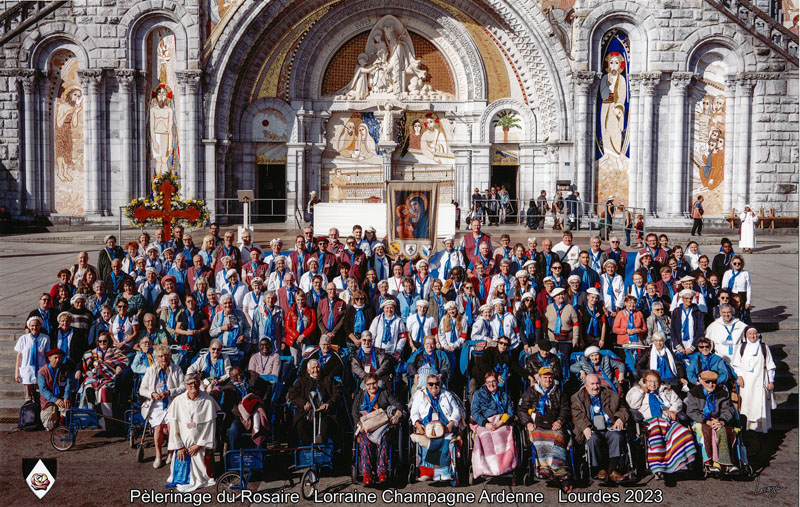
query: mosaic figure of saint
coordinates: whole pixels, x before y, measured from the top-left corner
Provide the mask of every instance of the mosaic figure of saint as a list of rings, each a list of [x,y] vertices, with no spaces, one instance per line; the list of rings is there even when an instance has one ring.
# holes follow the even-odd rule
[[[169,170],[169,160],[173,150],[173,129],[175,125],[174,112],[170,105],[171,97],[171,92],[166,84],[161,84],[153,91],[153,98],[150,109],[150,116],[149,120],[152,155],[154,162],[154,172],[157,174]]]
[[[69,173],[76,167],[73,158],[73,138],[72,129],[80,125],[80,117],[83,112],[83,98],[80,84],[72,84],[65,87],[62,97],[56,98],[55,115],[55,131],[56,175],[60,181],[72,181],[74,177]]]

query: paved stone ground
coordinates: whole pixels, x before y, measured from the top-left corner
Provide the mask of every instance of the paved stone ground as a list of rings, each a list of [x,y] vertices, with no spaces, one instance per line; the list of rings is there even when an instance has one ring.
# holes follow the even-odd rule
[[[778,398],[783,414],[776,429],[767,435],[748,441],[752,461],[760,473],[758,480],[728,481],[689,479],[679,482],[678,487],[666,487],[648,475],[632,489],[661,490],[662,504],[680,506],[698,503],[699,498],[706,505],[750,506],[756,504],[797,505],[798,442],[797,417],[798,297],[797,236],[763,238],[757,254],[745,256],[753,277],[755,306],[754,318],[762,323],[765,339],[779,363]],[[9,432],[10,424],[1,424],[0,429],[0,448],[3,456],[0,471],[6,479],[0,487],[0,505],[18,506],[38,504],[88,506],[130,503],[130,488],[162,490],[168,472],[151,468],[152,450],[148,449],[148,463],[137,464],[126,443],[119,440],[96,437],[93,431],[81,431],[75,449],[61,454],[52,448],[45,433]],[[0,417],[15,416],[21,401],[22,390],[13,383],[13,342],[21,331],[20,320],[35,304],[36,296],[52,286],[57,268],[73,264],[76,252],[89,248],[93,264],[104,232],[92,231],[4,238],[0,243]],[[401,492],[475,493],[475,503],[519,503],[492,498],[481,501],[482,492],[541,492],[547,505],[570,500],[558,497],[557,492],[540,484],[529,487],[511,486],[509,480],[500,480],[452,489],[438,485],[416,484],[403,488]],[[54,457],[59,459],[59,472],[55,487],[40,503],[24,485],[21,476],[22,457]],[[299,474],[295,474],[293,486],[286,485],[286,465],[276,458],[269,461],[270,472],[265,481],[254,480],[249,487],[253,491],[275,492],[286,486],[287,492],[298,492]],[[342,499],[326,497],[325,494],[365,489],[351,486],[347,476],[321,478],[318,503],[347,503]],[[297,231],[275,229],[256,232],[255,239],[263,245],[277,235],[289,240]],[[714,253],[720,235],[704,238],[705,251]],[[579,496],[579,504],[617,504],[612,501]],[[620,504],[625,502],[627,488],[603,487],[602,491],[620,494]],[[523,241],[530,234],[509,228],[513,241]],[[757,489],[780,486],[772,499],[767,493],[756,494]],[[545,237],[557,237],[552,231],[536,231],[540,241]],[[598,492],[597,486],[576,490],[580,494]],[[577,242],[583,246],[587,234],[583,232]],[[136,235],[130,231],[124,239]],[[634,503],[644,503],[634,497]]]

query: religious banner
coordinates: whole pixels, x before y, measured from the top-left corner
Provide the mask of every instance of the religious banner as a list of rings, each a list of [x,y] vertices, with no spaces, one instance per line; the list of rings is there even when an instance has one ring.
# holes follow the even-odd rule
[[[202,227],[210,215],[204,200],[195,199],[181,199],[178,194],[180,187],[179,179],[176,174],[169,172],[159,173],[153,180],[152,185],[153,199],[135,198],[125,207],[125,214],[129,220],[131,226],[138,227],[152,226],[163,227],[164,237],[171,237],[171,226],[180,224],[196,228]]]
[[[407,259],[428,258],[432,255],[437,236],[436,221],[438,210],[438,183],[422,183],[402,181],[389,181],[387,185],[387,239],[388,247],[392,255],[400,255]]]
[[[78,216],[84,213],[84,147],[83,143],[84,111],[84,99],[78,73],[78,59],[69,50],[61,50],[51,58],[49,75],[52,79],[53,101],[53,137],[55,184],[55,193],[54,206],[56,213]]]
[[[601,51],[603,71],[598,90],[597,106],[598,110],[595,134],[595,157],[597,161],[597,202],[604,202],[610,196],[615,196],[617,204],[628,205],[629,163],[630,152],[629,148],[630,134],[628,127],[629,104],[628,59],[630,50],[628,37],[624,32],[614,29],[606,33],[602,39]]]
[[[721,60],[708,65],[698,80],[699,84],[693,97],[696,102],[694,109],[694,141],[692,154],[691,197],[692,203],[697,196],[703,195],[704,199],[703,205],[706,215],[723,215],[723,183],[725,176],[725,160],[726,88],[723,81],[728,69]]]
[[[180,173],[180,154],[177,122],[179,99],[176,95],[177,81],[176,72],[177,44],[175,34],[165,29],[158,29],[148,37],[148,89],[150,93],[148,103],[148,136],[150,173],[152,177],[164,172]]]

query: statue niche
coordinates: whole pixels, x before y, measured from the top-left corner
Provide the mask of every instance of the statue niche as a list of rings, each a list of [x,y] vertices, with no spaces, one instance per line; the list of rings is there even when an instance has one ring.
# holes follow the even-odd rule
[[[334,95],[336,100],[379,100],[389,98],[416,100],[427,100],[448,98],[450,94],[435,90],[427,81],[429,77],[422,65],[422,60],[416,57],[413,42],[408,32],[401,22],[393,16],[387,15],[380,20],[369,33],[365,49],[357,58],[358,63],[351,81]]]

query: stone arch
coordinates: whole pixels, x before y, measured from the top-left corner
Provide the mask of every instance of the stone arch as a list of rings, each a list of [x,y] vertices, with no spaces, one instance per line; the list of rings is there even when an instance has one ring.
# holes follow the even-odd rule
[[[151,19],[159,19],[162,23],[180,25],[180,31],[174,26],[168,26],[178,37],[178,32],[182,33],[183,38],[179,40],[184,56],[184,61],[200,59],[200,27],[198,23],[198,16],[188,14],[182,5],[168,0],[162,2],[149,1],[137,2],[127,10],[121,19],[119,25],[121,31],[126,34],[125,44],[127,63],[128,68],[136,68],[137,49],[141,46],[137,43],[137,36],[141,31],[143,26],[148,26],[147,31],[153,28]]]
[[[702,56],[710,51],[718,51],[727,65],[732,65],[734,70],[730,73],[737,73],[756,68],[756,62],[754,49],[747,39],[741,34],[732,30],[728,34],[722,33],[726,30],[719,26],[709,26],[699,30],[686,39],[680,49],[685,58],[682,64],[687,71],[696,72],[697,63]]]
[[[546,35],[552,30],[540,9],[527,3],[510,5],[507,0],[454,0],[447,3],[484,24],[491,32],[498,22],[507,26],[512,35],[496,37],[514,62],[520,63],[519,74],[524,86],[528,87],[528,95],[541,112],[540,129],[551,139],[568,138],[571,113],[567,108],[565,86],[571,79],[566,51],[553,38]],[[207,111],[206,136],[217,138],[222,136],[229,127],[229,117],[232,113],[233,90],[239,79],[238,73],[230,70],[239,67],[253,50],[272,20],[282,11],[289,23],[297,19],[295,11],[285,9],[290,0],[282,2],[260,3],[247,3],[237,10],[225,27],[213,49],[206,54],[207,90],[206,102],[213,105]],[[539,96],[550,98],[536,105]],[[431,9],[428,2],[425,9]]]
[[[631,68],[628,73],[648,71],[649,62],[648,55],[650,50],[649,45],[650,40],[648,30],[635,18],[635,14],[629,12],[610,12],[595,20],[592,25],[587,25],[590,21],[588,17],[584,26],[591,26],[587,40],[588,43],[583,53],[589,63],[589,70],[602,71],[602,65],[600,51],[602,38],[608,31],[616,28],[625,32],[629,38],[631,50],[629,56]],[[644,13],[644,9],[636,4],[629,5],[635,5]]]
[[[401,19],[411,31],[418,33],[430,41],[445,56],[456,81],[456,100],[463,101],[476,100],[485,102],[487,95],[486,74],[480,54],[475,43],[463,27],[440,11],[424,12],[414,11],[413,1],[404,3],[402,8],[387,8],[375,0],[364,0],[355,4],[349,3],[337,10],[329,12],[325,19],[311,29],[296,55],[290,91],[291,99],[319,99],[321,88],[321,78],[330,60],[340,46],[365,29],[364,24],[358,20],[368,19],[374,23],[385,15],[391,14]],[[334,29],[339,31],[331,44],[331,33]],[[460,44],[456,48],[447,38],[454,39]],[[405,16],[410,10],[414,12],[414,17]],[[355,15],[346,15],[350,11],[357,11]],[[429,5],[428,10],[434,9]]]
[[[187,33],[185,27],[168,13],[160,12],[149,12],[137,19],[135,23],[126,34],[127,51],[126,55],[128,68],[144,70],[146,65],[146,56],[147,50],[146,45],[147,37],[156,30],[164,27],[175,35],[178,54],[178,68],[188,68]]]
[[[240,119],[235,126],[234,135],[234,139],[245,141],[252,141],[248,135],[249,127],[258,112],[268,108],[274,108],[282,113],[294,123],[294,118],[296,111],[286,102],[278,98],[269,97],[266,97],[253,101],[242,113]]]
[[[18,65],[22,68],[33,68],[45,71],[49,56],[54,50],[64,47],[71,50],[78,57],[82,69],[87,69],[91,67],[91,62],[99,57],[98,50],[94,41],[81,27],[69,22],[53,22],[39,27],[29,33],[23,41],[18,56]]]
[[[530,142],[537,142],[538,138],[538,128],[535,116],[531,109],[518,101],[513,99],[500,99],[488,105],[481,116],[479,123],[480,133],[479,142],[483,144],[489,143],[491,138],[492,122],[493,118],[499,113],[505,110],[511,110],[520,115],[523,123],[526,140]]]

